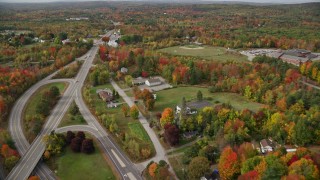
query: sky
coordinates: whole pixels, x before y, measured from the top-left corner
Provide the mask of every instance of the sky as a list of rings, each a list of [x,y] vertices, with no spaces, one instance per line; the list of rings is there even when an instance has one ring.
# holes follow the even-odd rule
[[[213,2],[230,1],[238,1],[247,2],[266,3],[283,3],[287,4],[299,3],[316,2],[320,2],[320,0],[185,0],[190,2],[209,1]],[[68,1],[72,2],[83,1],[98,1],[96,0],[0,0],[0,2],[45,2]],[[126,0],[129,1],[151,1],[149,2],[156,1],[162,1],[160,0]],[[126,1],[124,0],[108,0],[111,1]],[[172,2],[172,0],[163,0],[167,2]],[[176,1],[185,1],[183,0],[173,0]],[[102,1],[104,0],[100,0]]]

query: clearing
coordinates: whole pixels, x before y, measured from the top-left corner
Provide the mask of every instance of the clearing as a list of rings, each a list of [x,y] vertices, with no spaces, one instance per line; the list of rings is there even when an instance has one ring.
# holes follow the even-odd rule
[[[57,176],[62,180],[77,179],[77,180],[100,179],[116,179],[110,167],[107,162],[104,158],[101,151],[96,144],[94,141],[95,151],[93,154],[75,153],[67,146],[65,153],[61,157],[57,158],[56,162],[57,168]]]
[[[174,88],[156,92],[157,96],[157,98],[153,112],[162,112],[164,108],[168,107],[173,108],[175,108],[178,103],[179,105],[182,101],[182,98],[185,97],[187,101],[194,100],[197,98],[197,93],[199,90],[202,92],[204,100],[205,99],[210,97],[213,99],[209,100],[207,100],[213,104],[226,103],[227,103],[234,107],[235,109],[239,110],[248,109],[255,112],[257,111],[265,105],[259,103],[253,102],[238,94],[234,93],[210,93],[207,88],[197,87],[176,87],[178,88]]]
[[[246,56],[242,55],[239,53],[235,51],[229,51],[225,48],[221,47],[205,46],[173,46],[175,47],[171,47],[158,50],[160,52],[173,55],[181,56],[185,56],[196,57],[207,60],[219,61],[223,62],[232,61],[236,61],[241,62],[248,61]]]

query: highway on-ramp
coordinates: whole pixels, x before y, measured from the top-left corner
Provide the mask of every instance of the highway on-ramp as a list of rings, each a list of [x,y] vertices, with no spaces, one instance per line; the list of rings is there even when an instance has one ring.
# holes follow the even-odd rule
[[[92,64],[93,60],[99,47],[95,46],[85,55],[86,59],[79,72],[75,80],[49,80],[54,74],[40,81],[29,89],[15,104],[12,110],[9,120],[9,129],[13,139],[16,143],[16,146],[21,156],[21,158],[17,164],[12,170],[6,179],[22,180],[27,179],[34,169],[35,169],[37,174],[43,179],[55,179],[55,177],[51,170],[41,163],[35,168],[41,158],[45,149],[45,145],[42,140],[43,136],[49,134],[54,130],[56,130],[60,122],[74,98],[79,107],[80,111],[91,128],[82,126],[79,130],[88,131],[95,136],[104,148],[104,151],[112,161],[123,179],[142,179],[139,172],[126,155],[113,141],[91,113],[83,101],[81,93],[81,89]],[[21,126],[21,118],[23,109],[27,101],[36,90],[43,85],[51,82],[68,82],[69,85],[56,106],[52,111],[45,124],[42,130],[30,146],[29,144],[24,136]]]

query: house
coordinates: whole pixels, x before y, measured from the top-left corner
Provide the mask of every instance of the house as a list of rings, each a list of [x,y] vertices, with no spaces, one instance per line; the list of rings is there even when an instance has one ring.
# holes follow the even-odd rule
[[[140,77],[137,78],[132,81],[132,85],[141,85],[145,84],[145,79],[144,79]]]
[[[200,109],[206,107],[211,106],[210,102],[203,100],[202,101],[198,101],[188,102],[187,104],[186,111],[188,115],[196,114],[197,112],[196,108],[197,109]],[[176,114],[180,113],[181,109],[181,105],[177,105],[176,108]]]
[[[297,148],[296,146],[290,145],[284,145],[285,148],[287,152],[296,152]]]
[[[261,148],[261,152],[264,153],[268,152],[272,152],[274,147],[273,143],[271,139],[264,139],[260,141]]]
[[[197,110],[191,109],[191,108],[187,106],[186,109],[187,116],[188,115],[192,115],[197,113]],[[176,108],[176,114],[179,114],[181,111],[181,105],[177,105]]]
[[[128,71],[128,69],[124,67],[123,66],[120,70],[122,74],[123,72],[125,75]]]
[[[71,42],[69,39],[64,39],[66,40],[62,40],[62,42],[64,45]]]
[[[162,83],[160,79],[159,78],[155,78],[153,79],[149,79],[145,81],[145,84],[150,87],[152,86],[156,86],[161,84]]]
[[[105,91],[100,91],[98,94],[101,99],[106,102],[111,102],[113,100],[113,96],[112,93]]]
[[[153,99],[156,100],[157,99],[157,95],[155,94],[151,94],[153,95]]]

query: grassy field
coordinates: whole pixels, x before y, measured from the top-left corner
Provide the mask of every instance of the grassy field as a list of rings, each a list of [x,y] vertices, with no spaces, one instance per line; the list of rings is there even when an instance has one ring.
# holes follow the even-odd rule
[[[157,92],[157,98],[155,106],[154,112],[161,112],[165,107],[175,108],[176,105],[181,103],[183,97],[185,97],[187,101],[194,100],[196,99],[197,92],[200,90],[202,93],[204,98],[212,97],[212,100],[208,101],[212,103],[212,104],[227,103],[231,104],[234,108],[238,110],[249,109],[253,111],[256,111],[263,107],[263,104],[252,102],[248,100],[244,97],[240,95],[233,93],[210,93],[207,88],[195,87],[176,87],[178,88],[169,89]]]
[[[143,128],[140,122],[135,122],[133,123],[128,123],[129,128],[132,134],[135,136],[139,139],[143,141],[150,141],[150,139],[148,135],[144,129]]]
[[[184,47],[185,46],[173,46],[175,47],[163,48],[165,49],[160,49],[159,52],[175,55],[181,56],[185,56],[198,57],[202,59],[209,60],[220,61],[224,62],[231,61],[247,61],[247,57],[237,53],[232,53],[228,52],[226,48],[221,47],[203,46],[203,48],[199,47],[191,46],[193,47],[188,46]]]
[[[182,161],[182,154],[173,155],[168,158],[169,161],[175,173],[179,180],[180,179],[186,179],[187,176],[188,166],[183,164]]]
[[[74,116],[69,113],[71,106],[69,106],[68,110],[64,115],[64,116],[61,121],[58,127],[61,127],[73,125],[83,125],[87,124],[85,120],[84,120],[82,115]]]
[[[91,179],[93,180],[112,179],[116,179],[110,167],[104,158],[101,152],[95,143],[96,149],[94,153],[89,155],[81,153],[75,153],[71,151],[69,147],[67,149],[65,153],[60,157],[56,160],[57,170],[57,176],[62,180],[87,180]]]

